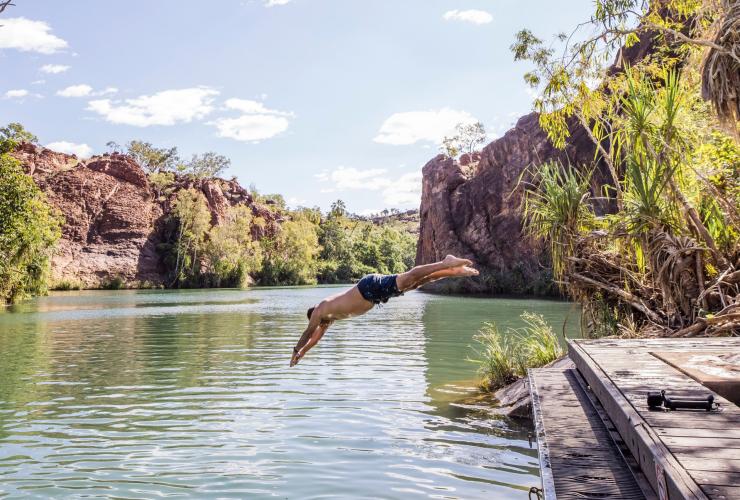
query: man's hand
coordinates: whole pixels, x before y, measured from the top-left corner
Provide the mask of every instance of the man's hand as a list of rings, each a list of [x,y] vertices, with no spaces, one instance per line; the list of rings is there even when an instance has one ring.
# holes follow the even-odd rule
[[[291,356],[290,367],[291,367],[295,366],[300,360],[303,356],[303,354],[296,348],[294,348],[292,358]]]

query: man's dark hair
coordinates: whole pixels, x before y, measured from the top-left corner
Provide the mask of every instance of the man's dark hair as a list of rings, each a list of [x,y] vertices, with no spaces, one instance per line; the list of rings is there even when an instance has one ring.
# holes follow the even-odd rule
[[[315,308],[316,307],[310,307],[307,311],[307,317],[309,320],[310,321],[312,315]]]

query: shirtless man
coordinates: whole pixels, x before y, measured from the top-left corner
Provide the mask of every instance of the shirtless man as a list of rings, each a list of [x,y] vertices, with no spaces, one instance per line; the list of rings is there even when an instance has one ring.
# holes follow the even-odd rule
[[[417,266],[403,274],[391,275],[370,274],[364,277],[351,289],[324,299],[317,305],[308,309],[307,314],[309,324],[293,351],[290,367],[296,365],[313,346],[317,344],[334,321],[360,315],[369,311],[375,305],[387,302],[389,298],[396,297],[430,282],[449,277],[477,276],[479,272],[473,268],[470,260],[458,258],[448,254],[444,260],[431,264]]]

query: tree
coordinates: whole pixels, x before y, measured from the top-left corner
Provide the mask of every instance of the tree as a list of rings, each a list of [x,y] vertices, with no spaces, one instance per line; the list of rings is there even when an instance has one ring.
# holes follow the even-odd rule
[[[10,122],[7,126],[0,128],[0,154],[12,151],[22,142],[26,142],[34,144],[38,143],[38,138],[33,134],[25,129],[22,124],[15,122]]]
[[[211,152],[207,152],[200,155],[193,155],[190,161],[182,165],[182,171],[197,178],[212,178],[220,175],[231,165],[231,160],[224,156]]]
[[[455,126],[456,135],[449,137],[443,139],[441,148],[449,157],[454,158],[463,153],[471,154],[478,150],[479,147],[486,143],[487,138],[484,125],[480,122],[474,123],[460,123]]]
[[[47,279],[50,266],[50,255],[54,245],[61,235],[62,218],[48,203],[44,195],[30,176],[24,173],[18,161],[5,154],[0,154],[0,300],[11,302],[29,295],[36,295],[45,293],[47,289]]]
[[[125,150],[124,149],[121,145],[116,142],[112,140],[107,142],[106,141],[106,146],[112,154],[113,153],[121,153]]]
[[[211,285],[216,287],[225,286],[243,287],[247,284],[249,276],[261,268],[262,250],[258,241],[254,241],[252,237],[252,224],[262,224],[262,220],[254,220],[250,207],[243,205],[238,205],[228,210],[225,221],[221,225],[215,226],[210,230],[206,251],[206,257],[209,262],[210,272],[212,276]]]
[[[283,223],[280,231],[276,236],[263,240],[264,254],[263,266],[260,275],[260,283],[272,285],[303,285],[316,283],[316,276],[318,268],[317,258],[319,250],[316,226],[306,219],[299,216]]]
[[[332,203],[329,214],[329,218],[339,218],[344,217],[347,213],[346,205],[344,201],[339,199]]]
[[[173,203],[172,214],[178,225],[174,247],[174,254],[175,258],[174,271],[175,277],[173,283],[186,283],[198,275],[200,270],[199,253],[203,249],[207,232],[210,228],[211,215],[204,196],[200,191],[191,188],[179,191]]]
[[[178,151],[176,147],[168,148],[156,148],[150,143],[137,140],[133,140],[126,145],[127,149],[127,154],[130,156],[146,170],[150,173],[155,173],[173,170],[179,161]]]

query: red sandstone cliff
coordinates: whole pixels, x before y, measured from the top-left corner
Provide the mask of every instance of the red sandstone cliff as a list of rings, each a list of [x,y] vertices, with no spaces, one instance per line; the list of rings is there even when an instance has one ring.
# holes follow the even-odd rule
[[[459,161],[439,154],[423,167],[420,233],[417,249],[416,264],[434,262],[450,253],[473,260],[482,272],[479,277],[444,281],[433,284],[428,288],[444,291],[463,292],[535,294],[540,295],[556,293],[552,283],[548,252],[540,242],[530,240],[522,234],[521,213],[522,190],[516,184],[526,168],[556,159],[578,167],[593,165],[594,147],[584,128],[574,121],[569,122],[570,136],[563,151],[554,148],[539,125],[537,113],[530,113],[522,118],[502,137],[489,144],[472,158],[465,154]],[[652,33],[645,33],[639,43],[623,50],[609,72],[621,71],[624,63],[632,64],[644,58],[653,48]],[[599,187],[610,180],[605,165],[598,165],[593,180],[595,192],[599,192]]]
[[[441,283],[449,291],[546,294],[553,292],[547,251],[540,242],[530,240],[521,234],[521,189],[515,189],[522,173],[527,167],[552,159],[575,165],[591,164],[594,148],[584,130],[575,128],[564,151],[554,148],[547,139],[545,132],[539,127],[537,115],[533,113],[520,118],[514,128],[473,156],[465,155],[458,161],[440,154],[423,167],[420,236],[417,249],[417,263],[425,263],[437,260],[450,253],[474,260],[481,270],[481,277]],[[604,175],[597,175],[596,180],[606,181]]]
[[[180,189],[192,187],[204,193],[215,224],[222,221],[228,208],[240,204],[249,204],[255,214],[267,219],[266,231],[271,229],[276,222],[270,211],[253,201],[249,193],[236,182],[219,179],[191,179],[187,177],[177,177],[172,195],[160,197],[156,195],[143,169],[128,156],[119,154],[96,156],[88,160],[80,160],[76,157],[29,144],[23,144],[12,154],[20,160],[26,171],[46,194],[51,204],[60,210],[65,219],[60,240],[52,260],[52,282],[78,283],[88,288],[99,287],[115,279],[120,279],[130,287],[146,282],[156,285],[164,283],[165,277],[156,248],[160,241],[160,227],[169,211],[173,195]]]

